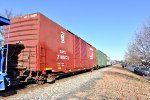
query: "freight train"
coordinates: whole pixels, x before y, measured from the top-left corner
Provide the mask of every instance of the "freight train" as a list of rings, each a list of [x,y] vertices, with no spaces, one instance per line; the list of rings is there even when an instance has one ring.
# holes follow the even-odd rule
[[[35,14],[30,14],[13,18],[11,20],[10,31],[10,35],[9,32],[9,28],[10,27],[6,26],[5,37],[5,39],[9,38],[9,41],[5,41],[4,49],[5,48],[9,48],[4,50],[4,64],[1,64],[2,70],[7,69],[5,73],[7,74],[5,76],[1,74],[0,75],[1,80],[3,81],[3,86],[1,82],[0,85],[0,90],[4,90],[7,86],[11,85],[15,85],[19,83],[26,82],[28,82],[32,80],[36,81],[38,84],[43,84],[46,82],[51,82],[61,75],[71,73],[87,70],[97,69],[101,67],[107,66],[109,63],[107,55],[102,52],[91,45],[76,35],[72,32],[64,28],[40,13],[33,13]]]

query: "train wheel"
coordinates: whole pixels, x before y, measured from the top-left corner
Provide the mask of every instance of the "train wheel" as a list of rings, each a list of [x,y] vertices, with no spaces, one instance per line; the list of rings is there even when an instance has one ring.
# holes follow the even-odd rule
[[[44,80],[38,80],[35,82],[39,85],[43,85],[45,83]]]
[[[57,77],[58,76],[54,75],[48,74],[47,81],[49,83],[55,83],[55,81]]]
[[[95,70],[92,68],[91,71],[92,72]]]

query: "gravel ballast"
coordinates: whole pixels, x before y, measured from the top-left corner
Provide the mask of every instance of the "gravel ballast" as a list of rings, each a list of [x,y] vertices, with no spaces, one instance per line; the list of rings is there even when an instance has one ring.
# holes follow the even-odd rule
[[[102,72],[105,72],[103,71],[110,69],[108,68],[103,68],[105,69],[98,70],[91,72],[85,73],[78,75],[75,77],[69,77],[67,80],[58,82],[56,80],[56,83],[47,85],[47,86],[40,88],[37,87],[37,89],[33,89],[33,91],[31,87],[31,90],[27,92],[17,93],[17,94],[13,96],[7,97],[7,99],[18,100],[53,100],[60,99],[60,100],[64,97],[65,100],[65,97],[69,94],[81,89],[86,89],[90,88],[90,86],[94,85],[95,81],[98,80],[102,79]]]

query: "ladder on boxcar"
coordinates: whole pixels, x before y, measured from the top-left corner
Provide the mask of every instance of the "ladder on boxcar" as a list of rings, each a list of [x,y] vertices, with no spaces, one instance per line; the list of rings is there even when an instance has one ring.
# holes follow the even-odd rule
[[[42,47],[40,49],[40,69],[43,70],[45,70],[46,66],[46,49]],[[43,68],[44,68],[45,69],[43,69]]]

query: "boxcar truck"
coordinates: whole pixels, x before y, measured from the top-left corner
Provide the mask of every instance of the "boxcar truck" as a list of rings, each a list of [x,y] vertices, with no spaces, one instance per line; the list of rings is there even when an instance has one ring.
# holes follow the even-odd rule
[[[10,85],[9,84],[9,78],[7,76],[7,63],[4,64],[4,59],[6,59],[7,60],[8,46],[9,45],[6,46],[7,48],[4,48],[3,42],[4,44],[4,39],[2,35],[1,34],[0,41],[0,90],[5,90],[6,86]],[[10,25],[11,21],[10,23],[10,20],[0,16],[0,27],[4,27],[4,25]],[[4,55],[4,50],[6,53],[6,55]],[[9,36],[9,33],[8,34]]]

